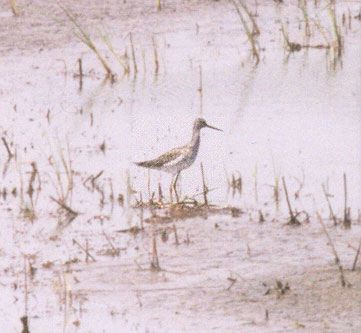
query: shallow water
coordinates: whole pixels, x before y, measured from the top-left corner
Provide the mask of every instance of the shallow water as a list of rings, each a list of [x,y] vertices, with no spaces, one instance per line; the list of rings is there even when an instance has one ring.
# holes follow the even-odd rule
[[[227,1],[165,4],[164,10],[157,14],[152,1],[145,5],[113,3],[103,7],[91,2],[89,13],[68,4],[88,27],[101,25],[121,52],[126,46],[130,54],[128,32],[132,30],[138,71],[113,83],[106,81],[100,64],[92,53],[70,33],[70,26],[60,27],[48,16],[36,11],[38,4],[26,7],[18,19],[5,14],[0,33],[7,38],[1,53],[0,106],[2,110],[1,134],[16,157],[6,164],[7,154],[4,144],[1,149],[2,190],[6,189],[8,196],[0,201],[6,232],[2,237],[5,276],[3,282],[9,306],[2,314],[15,318],[5,328],[19,330],[24,301],[13,303],[12,294],[23,300],[23,287],[13,291],[11,283],[23,284],[23,254],[36,254],[35,265],[39,271],[31,290],[30,322],[41,327],[54,324],[59,330],[72,331],[80,321],[79,331],[92,331],[92,316],[101,309],[102,329],[106,331],[118,327],[120,322],[133,331],[166,331],[176,322],[177,331],[188,330],[194,324],[198,331],[243,329],[264,331],[264,309],[260,284],[263,277],[269,284],[280,274],[278,264],[281,260],[288,271],[280,276],[297,284],[308,270],[318,282],[318,269],[327,270],[332,264],[331,252],[314,217],[317,211],[328,218],[328,209],[321,185],[327,187],[335,214],[342,219],[344,206],[343,173],[347,175],[348,204],[353,220],[357,218],[361,200],[361,145],[360,38],[359,3],[342,1],[337,8],[340,23],[343,12],[352,18],[351,29],[346,22],[342,29],[345,47],[342,63],[332,68],[326,49],[305,49],[288,55],[285,49],[279,21],[287,22],[291,40],[305,42],[301,12],[293,2],[277,7],[271,2],[258,5],[256,18],[260,28],[260,62],[256,67],[250,53],[250,46],[234,8]],[[152,249],[152,232],[169,226],[147,227],[148,231],[136,237],[115,231],[140,223],[140,212],[130,207],[141,197],[147,202],[160,183],[167,198],[170,175],[135,167],[132,162],[152,158],[189,140],[194,119],[200,116],[224,132],[203,129],[199,156],[192,167],[184,171],[180,182],[182,199],[203,192],[199,163],[203,162],[211,203],[222,206],[231,205],[243,209],[247,214],[238,219],[216,216],[177,223],[183,242],[188,231],[194,243],[177,247],[169,243],[160,246],[160,260],[165,272],[152,273],[148,270]],[[73,239],[84,245],[86,240],[98,260],[94,264],[73,266],[69,278],[75,301],[64,308],[60,284],[67,269],[60,264],[73,258],[84,258],[84,252],[74,243]],[[313,223],[302,230],[302,239],[269,221],[286,222],[288,212],[281,181],[284,175],[293,208],[308,213]],[[224,290],[229,271],[235,271],[255,287],[248,293],[241,285],[235,285],[244,297],[241,303],[254,304],[255,318]],[[67,204],[81,214],[66,227],[67,217],[59,212],[59,205],[49,197],[58,198],[67,187],[68,179],[62,157],[74,171],[74,178]],[[359,222],[349,231],[337,230],[333,232],[342,245],[340,251],[347,264],[351,265],[354,253],[346,244],[357,245]],[[34,182],[34,222],[24,217],[24,209],[32,206],[27,193],[32,170],[31,162],[35,162],[40,175]],[[160,304],[148,298],[142,311],[137,294],[148,293],[169,300],[172,313],[164,310]],[[298,319],[286,320],[281,306],[269,331],[287,329]],[[233,174],[242,176],[243,191],[233,196],[226,182]],[[110,258],[103,253],[111,245],[101,235],[104,231],[122,251],[120,257]],[[330,19],[321,6],[308,5],[311,13],[317,13],[325,27],[331,31]],[[271,226],[259,236],[258,210],[262,210]],[[122,71],[100,39],[95,39],[118,74]],[[247,262],[247,246],[256,248],[263,260]],[[80,56],[83,61],[84,76],[82,92],[79,87],[77,60]],[[297,247],[288,253],[293,242],[304,248],[306,259],[296,258]],[[275,180],[279,178],[280,206],[276,205],[273,195]],[[323,43],[323,39],[313,25],[311,44]],[[159,69],[156,75],[152,35],[157,45]],[[102,172],[96,182],[100,188],[93,188],[88,179]],[[56,263],[56,268],[48,270],[41,265],[48,261]],[[115,201],[119,194],[125,195],[124,208]],[[179,321],[172,321],[173,311],[181,313]],[[119,307],[118,297],[132,300]],[[340,316],[334,329],[340,329],[344,323]],[[203,294],[208,305],[196,303]],[[81,303],[90,316],[82,318]],[[175,283],[170,287],[162,285],[168,278]],[[6,34],[8,27],[18,27],[13,34]],[[44,20],[42,26],[35,25],[39,16]],[[312,247],[315,240],[326,248]],[[122,317],[111,315],[112,311],[123,313]],[[79,287],[73,278],[81,275]],[[196,310],[201,314],[198,320],[193,317]],[[113,299],[114,280],[118,289]],[[59,11],[47,3],[52,13]],[[231,261],[225,253],[235,253]],[[223,231],[215,233],[217,223]],[[224,305],[224,312],[214,311]],[[9,194],[15,187],[17,196]],[[177,272],[173,279],[172,264]],[[357,319],[356,309],[350,316]],[[267,252],[276,246],[276,253]],[[140,270],[134,259],[145,269]],[[201,74],[202,96],[199,90]],[[303,322],[310,318],[304,313]],[[237,318],[240,309],[245,312]],[[320,321],[314,327],[320,329]]]
[[[347,173],[348,181],[356,186],[349,186],[350,207],[358,207],[360,200],[360,102],[359,77],[354,74],[360,71],[359,53],[360,47],[358,31],[355,27],[345,35],[346,43],[342,69],[328,70],[325,50],[306,50],[291,55],[286,63],[281,33],[274,33],[278,26],[275,21],[279,16],[273,5],[259,6],[260,26],[264,20],[275,28],[261,33],[260,44],[266,46],[258,66],[252,66],[248,53],[248,47],[237,17],[233,12],[220,9],[226,23],[219,26],[212,20],[214,7],[209,9],[202,22],[197,15],[188,17],[183,24],[184,28],[176,31],[166,31],[156,35],[160,60],[159,74],[155,78],[150,45],[142,44],[137,49],[139,72],[135,81],[121,80],[112,86],[101,82],[101,73],[90,79],[84,78],[83,93],[77,93],[77,82],[70,73],[64,75],[64,61],[75,71],[75,59],[57,58],[59,50],[52,50],[34,59],[21,57],[17,62],[23,65],[15,73],[11,66],[12,59],[4,66],[3,71],[9,70],[3,85],[2,105],[7,115],[3,127],[14,144],[21,158],[43,162],[48,144],[65,147],[66,137],[73,154],[75,168],[91,159],[92,173],[105,169],[105,174],[121,187],[127,168],[135,182],[134,186],[137,191],[147,192],[147,171],[135,168],[131,161],[149,159],[189,140],[193,121],[198,115],[206,118],[209,123],[224,129],[224,134],[203,130],[200,154],[195,165],[183,173],[181,194],[191,196],[201,185],[199,162],[203,162],[209,186],[218,189],[210,194],[215,203],[227,203],[225,170],[229,175],[240,172],[245,189],[242,203],[251,206],[255,204],[254,183],[257,177],[259,204],[269,201],[276,176],[285,176],[292,194],[299,187],[294,178],[304,179],[304,193],[311,197],[303,203],[305,209],[322,209],[325,203],[320,184],[328,182],[336,212],[343,210],[343,173]],[[169,177],[152,172],[152,191],[156,191],[158,180],[167,189]],[[89,61],[95,62],[92,54],[85,53],[83,67],[89,70]],[[202,108],[198,89],[201,66],[203,93]],[[104,141],[107,146],[106,154],[99,154],[98,146]],[[24,154],[20,151],[29,144],[35,148]],[[135,36],[135,45],[143,42],[144,36]],[[142,68],[142,49],[145,54],[146,68]],[[299,35],[298,22],[292,31]],[[198,34],[193,23],[199,21]],[[46,116],[49,109],[50,121],[49,125]]]

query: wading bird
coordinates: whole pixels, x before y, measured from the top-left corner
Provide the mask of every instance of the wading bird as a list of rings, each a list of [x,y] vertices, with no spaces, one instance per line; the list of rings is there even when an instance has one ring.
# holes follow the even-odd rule
[[[171,202],[172,200],[172,187],[175,193],[177,202],[179,202],[179,199],[176,188],[176,184],[181,171],[191,166],[195,160],[197,155],[200,144],[200,129],[207,127],[215,130],[222,131],[222,130],[212,126],[208,125],[203,118],[197,118],[194,122],[193,128],[193,132],[192,137],[189,143],[181,147],[175,148],[165,153],[154,159],[142,162],[136,162],[135,164],[142,167],[163,171],[172,174],[172,178],[169,190],[170,194]],[[173,183],[173,181],[175,175],[175,179]]]

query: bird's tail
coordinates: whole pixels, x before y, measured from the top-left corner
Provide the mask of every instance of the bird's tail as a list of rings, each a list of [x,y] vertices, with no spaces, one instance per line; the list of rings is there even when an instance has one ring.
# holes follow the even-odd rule
[[[149,167],[148,162],[146,161],[142,162],[134,162],[135,165],[142,167]]]

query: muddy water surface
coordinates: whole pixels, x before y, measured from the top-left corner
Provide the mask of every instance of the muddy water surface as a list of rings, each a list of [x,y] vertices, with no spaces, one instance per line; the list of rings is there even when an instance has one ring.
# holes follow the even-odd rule
[[[104,72],[95,55],[71,33],[73,26],[56,5],[33,2],[19,7],[20,15],[15,18],[4,10],[0,31],[4,41],[1,51],[0,105],[2,112],[0,128],[2,138],[1,159],[0,206],[3,224],[1,256],[1,287],[5,296],[0,317],[9,319],[0,323],[3,331],[20,331],[20,317],[27,313],[31,331],[151,331],[290,331],[305,327],[310,330],[357,331],[360,325],[360,271],[351,272],[360,236],[358,213],[361,201],[360,64],[360,10],[358,2],[340,2],[337,7],[337,18],[344,41],[343,57],[334,66],[332,50],[305,48],[295,53],[287,53],[280,27],[282,21],[294,43],[316,45],[332,41],[332,23],[324,4],[309,5],[310,16],[324,28],[324,37],[311,22],[311,38],[305,38],[303,13],[294,1],[277,7],[272,1],[257,6],[249,3],[259,25],[260,63],[256,65],[250,51],[250,46],[234,7],[228,2],[168,2],[158,13],[152,0],[147,3],[66,4],[90,32],[100,50],[117,75],[114,84],[105,79]],[[152,158],[190,139],[193,120],[200,116],[224,132],[203,129],[199,154],[193,166],[182,173],[179,190],[182,199],[192,198],[203,203],[201,174],[199,163],[203,163],[211,203],[220,206],[232,206],[243,210],[242,215],[202,213],[201,217],[176,221],[168,210],[133,209],[139,200],[158,199],[158,183],[168,201],[169,175],[137,168],[132,162]],[[325,235],[316,218],[316,211],[322,215],[344,265],[348,288],[341,288],[339,273]],[[352,227],[346,231],[342,226],[334,227],[321,185],[325,187],[335,215],[342,220],[344,212],[344,173],[347,178],[347,206],[351,207]],[[131,73],[127,77],[99,36],[97,28],[106,33],[120,55],[126,50],[130,58]],[[281,177],[286,181],[292,207],[299,212],[302,226],[295,228],[284,226],[289,217]],[[150,270],[154,239],[156,238],[161,271]],[[146,219],[155,214],[170,217],[167,224],[149,224]],[[228,182],[233,176],[242,179],[242,194],[229,188]],[[132,32],[137,73],[133,66],[128,32]],[[81,57],[84,74],[81,90],[77,61]],[[54,15],[67,23],[63,26],[54,20]],[[142,227],[146,229],[134,234],[133,226]],[[14,156],[8,161],[6,145]],[[275,199],[275,189],[279,190],[279,205]],[[157,53],[158,69],[155,61],[154,47]],[[259,224],[261,211],[265,222]],[[180,244],[176,245],[174,227]],[[80,214],[74,217],[69,208]]]

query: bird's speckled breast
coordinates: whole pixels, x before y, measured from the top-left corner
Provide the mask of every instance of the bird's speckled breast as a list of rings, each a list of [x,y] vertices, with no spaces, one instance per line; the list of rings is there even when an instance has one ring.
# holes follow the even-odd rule
[[[198,137],[194,143],[195,144],[191,147],[189,147],[189,154],[186,155],[188,156],[184,159],[183,168],[184,169],[190,167],[194,162],[197,156],[200,144],[200,137]]]

